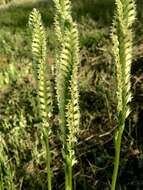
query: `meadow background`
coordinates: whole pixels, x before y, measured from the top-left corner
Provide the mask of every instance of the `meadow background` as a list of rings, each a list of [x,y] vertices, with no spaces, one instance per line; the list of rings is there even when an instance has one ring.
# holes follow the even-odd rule
[[[34,6],[40,10],[47,33],[48,62],[54,66],[55,60],[54,56],[55,51],[54,18],[54,8],[51,0],[37,1],[24,0],[20,1],[0,1],[0,145],[0,161],[6,163],[1,172],[5,172],[6,179],[10,178],[14,182],[16,190],[45,190],[47,185],[44,153],[41,142],[41,136],[39,128],[40,120],[38,115],[36,95],[37,95],[35,82],[32,70],[31,37],[28,25],[28,17]],[[114,0],[72,0],[73,8],[72,14],[78,25],[80,44],[80,54],[81,58],[79,84],[80,88],[80,104],[81,118],[80,133],[76,150],[76,154],[78,163],[74,168],[74,188],[80,190],[105,190],[109,189],[113,168],[114,153],[113,138],[114,132],[117,125],[116,120],[116,108],[115,77],[115,68],[111,49],[112,47],[110,35],[111,28],[114,11]],[[143,190],[143,97],[143,8],[143,4],[142,0],[137,0],[137,18],[134,27],[134,45],[132,69],[132,87],[133,99],[131,104],[132,112],[126,123],[126,127],[123,139],[121,154],[121,160],[118,181],[118,189],[124,190]],[[57,115],[58,110],[55,102],[54,112],[55,116],[53,121],[54,127],[54,133],[49,140],[52,147],[52,155],[53,159],[52,168],[54,176],[53,181],[53,190],[64,189],[64,175],[60,149],[61,145],[59,139]]]

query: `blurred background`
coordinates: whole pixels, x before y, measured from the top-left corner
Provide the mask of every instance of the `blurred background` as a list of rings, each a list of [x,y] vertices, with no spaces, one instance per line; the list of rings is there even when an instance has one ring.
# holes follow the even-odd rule
[[[52,0],[0,0],[0,134],[7,145],[6,153],[14,171],[14,181],[17,190],[37,190],[46,189],[46,177],[45,164],[40,142],[40,136],[38,128],[39,124],[37,113],[36,87],[32,71],[31,39],[28,25],[28,18],[31,11],[34,7],[40,10],[45,28],[47,32],[47,48],[48,50],[47,63],[54,66],[55,62],[54,56],[55,50],[54,19],[54,8]],[[72,0],[72,14],[78,25],[79,35],[81,61],[79,82],[80,90],[81,124],[81,129],[78,144],[76,148],[78,163],[74,170],[74,188],[80,190],[108,190],[110,186],[113,167],[114,154],[113,137],[116,126],[116,105],[115,82],[115,68],[112,56],[112,47],[110,35],[115,6],[113,0]],[[126,123],[126,129],[123,138],[120,169],[118,180],[118,190],[143,190],[143,10],[143,0],[136,0],[137,8],[137,17],[134,26],[134,39],[132,71],[132,87],[133,99],[131,104],[132,112]],[[60,145],[57,132],[57,119],[56,115],[58,111],[56,105],[54,109],[55,113],[54,126],[55,134],[51,137],[50,142],[52,147],[53,165],[53,175],[54,173],[53,186],[53,190],[64,189],[64,174],[62,168],[62,162],[59,151]]]

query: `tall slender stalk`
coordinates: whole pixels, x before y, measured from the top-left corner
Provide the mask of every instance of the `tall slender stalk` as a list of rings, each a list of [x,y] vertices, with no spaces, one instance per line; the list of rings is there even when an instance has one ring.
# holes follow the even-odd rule
[[[125,126],[121,127],[120,128],[116,134],[115,141],[115,154],[114,169],[112,179],[112,181],[111,190],[115,190],[117,177],[118,173],[119,166],[120,160],[120,154],[121,146],[122,136],[124,128],[124,127]]]
[[[65,189],[68,190],[72,190],[73,188],[72,175],[72,160],[69,161],[71,162],[66,163],[65,168],[65,177],[66,177],[65,182],[66,186],[65,184]]]
[[[58,44],[56,58],[57,58],[56,71],[56,81],[57,95],[59,111],[59,121],[61,132],[61,139],[63,146],[62,150],[64,162],[65,176],[65,190],[72,190],[72,168],[76,161],[75,158],[75,154],[74,147],[77,141],[76,135],[78,134],[79,126],[79,121],[80,115],[78,101],[79,103],[78,82],[79,55],[78,34],[76,25],[71,16],[71,4],[69,0],[54,0],[56,10],[55,21],[55,31],[57,38]]]
[[[48,190],[51,190],[52,188],[52,184],[51,186],[52,183],[51,178],[52,180],[51,171],[51,166],[50,168],[51,160],[51,155],[49,143],[49,136],[47,135],[48,133],[45,128],[43,131],[43,137],[45,145],[46,153],[46,165],[47,171],[48,185]]]
[[[46,36],[44,28],[42,24],[41,17],[41,16],[38,10],[34,9],[31,14],[29,18],[29,23],[32,33],[32,44],[33,62],[33,66],[35,74],[35,78],[37,83],[37,88],[39,104],[39,114],[41,118],[42,122],[41,131],[43,135],[43,141],[45,146],[46,156],[47,177],[48,183],[48,190],[52,190],[52,186],[51,182],[52,180],[50,162],[51,164],[51,158],[49,142],[49,136],[52,124],[51,120],[52,114],[52,101],[53,103],[52,96],[50,76],[51,70],[50,66],[46,63]]]
[[[113,51],[116,68],[116,73],[117,95],[117,99],[118,103],[117,108],[118,126],[117,130],[115,134],[115,154],[114,169],[113,173],[112,180],[111,190],[115,190],[120,160],[120,154],[121,146],[123,131],[124,131],[126,118],[129,116],[130,112],[129,102],[130,102],[132,98],[131,93],[131,84],[130,79],[131,75],[130,73],[131,69],[132,55],[132,25],[135,19],[136,12],[135,9],[135,4],[134,0],[115,0],[116,6],[115,16],[112,29]]]
[[[64,162],[65,174],[65,190],[72,190],[72,166],[76,163],[74,147],[77,141],[76,135],[78,134],[80,117],[79,108],[78,75],[79,59],[79,55],[78,34],[77,27],[71,16],[71,5],[69,0],[54,0],[55,5],[56,9],[55,22],[55,28],[58,44],[56,58],[56,84],[57,96],[59,111],[59,121],[61,132],[60,134],[63,147],[62,150]],[[49,145],[49,131],[51,127],[52,103],[51,86],[49,78],[49,70],[50,70],[45,62],[46,58],[46,45],[45,32],[41,22],[41,17],[39,12],[35,8],[30,16],[30,26],[32,29],[32,49],[34,61],[33,64],[36,78],[37,82],[39,103],[39,111],[42,121],[43,127],[42,125],[43,139],[45,144],[46,150],[47,167],[48,181],[48,189],[51,190],[51,174],[50,163],[51,159]]]

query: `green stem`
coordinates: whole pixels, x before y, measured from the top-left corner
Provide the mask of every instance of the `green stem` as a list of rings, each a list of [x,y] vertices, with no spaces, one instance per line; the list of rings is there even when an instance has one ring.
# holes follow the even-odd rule
[[[111,190],[115,190],[116,186],[116,184],[118,173],[119,166],[120,160],[120,156],[121,146],[122,136],[124,129],[124,125],[123,125],[121,126],[120,126],[118,131],[116,132],[115,139],[115,154],[114,169],[112,179],[112,181]]]
[[[50,165],[51,161],[51,156],[49,143],[49,139],[47,138],[49,138],[48,133],[49,132],[44,129],[43,132],[44,130],[43,135],[45,144],[46,154],[46,164],[47,172],[48,186],[48,190],[52,190],[51,181],[52,181],[51,178],[51,169]]]
[[[69,185],[70,189],[68,190],[72,190],[72,161],[70,159],[69,170]]]
[[[68,183],[69,180],[68,179],[68,173],[67,164],[65,162],[65,190],[69,189],[68,188],[69,181]]]
[[[69,157],[66,161],[65,170],[65,190],[72,190],[73,189],[72,180],[72,161]]]

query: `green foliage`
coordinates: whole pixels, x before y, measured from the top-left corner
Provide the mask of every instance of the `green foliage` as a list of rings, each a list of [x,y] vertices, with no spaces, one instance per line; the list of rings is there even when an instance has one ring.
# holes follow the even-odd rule
[[[3,137],[3,135],[4,134],[0,133],[0,141],[1,145],[0,150],[0,189],[3,190],[9,190],[7,189],[15,190],[16,188],[14,184],[14,171],[11,164],[11,160],[8,159],[8,155],[7,154],[8,152],[7,145]]]

